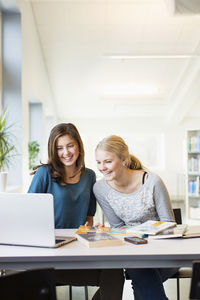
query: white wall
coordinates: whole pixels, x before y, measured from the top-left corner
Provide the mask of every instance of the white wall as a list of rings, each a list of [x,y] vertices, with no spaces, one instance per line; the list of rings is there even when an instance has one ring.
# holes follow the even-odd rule
[[[27,189],[29,183],[27,179],[28,177],[28,152],[29,130],[29,102],[40,102],[43,104],[44,120],[44,124],[46,118],[49,120],[49,116],[51,116],[52,126],[56,121],[56,109],[54,105],[54,101],[53,96],[49,82],[48,74],[43,56],[43,55],[35,24],[35,22],[30,2],[25,0],[18,0],[17,3],[19,7],[21,13],[22,27],[22,104],[23,126],[23,164],[22,168],[23,178],[23,190]],[[46,129],[44,125],[43,132],[44,141],[46,141]]]

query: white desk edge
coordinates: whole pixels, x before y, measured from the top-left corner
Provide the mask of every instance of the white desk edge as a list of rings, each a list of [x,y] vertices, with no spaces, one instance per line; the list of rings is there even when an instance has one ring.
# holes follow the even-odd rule
[[[187,267],[192,266],[192,260],[200,260],[200,238],[193,238],[191,239],[155,240],[150,240],[148,244],[144,245],[134,245],[129,243],[125,243],[121,246],[94,248],[88,248],[77,241],[71,243],[57,249],[33,247],[12,246],[0,245],[0,269],[19,269],[42,268],[54,267],[58,269],[82,269],[105,268],[140,268],[163,267]],[[57,235],[73,235],[74,230],[69,230],[56,230]]]

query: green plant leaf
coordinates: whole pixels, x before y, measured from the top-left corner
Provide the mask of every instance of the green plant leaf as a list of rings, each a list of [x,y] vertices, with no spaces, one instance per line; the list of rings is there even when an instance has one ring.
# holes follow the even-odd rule
[[[0,171],[4,169],[5,167],[9,168],[11,163],[12,158],[16,155],[16,148],[14,142],[15,139],[10,130],[13,125],[7,126],[7,109],[4,109],[2,113],[0,115]]]
[[[34,166],[37,160],[40,149],[40,146],[38,142],[36,141],[29,141],[28,145],[29,157],[29,168],[30,170],[33,169]]]

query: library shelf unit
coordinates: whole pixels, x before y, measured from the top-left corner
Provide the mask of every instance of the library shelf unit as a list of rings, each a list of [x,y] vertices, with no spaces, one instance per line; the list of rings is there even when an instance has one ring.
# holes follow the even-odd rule
[[[200,224],[200,129],[198,130],[189,130],[187,133],[187,181],[186,202],[186,210],[188,223]]]

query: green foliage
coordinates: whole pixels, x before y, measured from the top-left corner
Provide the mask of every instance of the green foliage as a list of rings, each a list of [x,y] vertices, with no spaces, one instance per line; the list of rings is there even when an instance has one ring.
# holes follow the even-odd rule
[[[29,170],[33,169],[34,166],[36,162],[40,149],[40,147],[37,141],[29,141],[28,145],[29,157]]]
[[[0,113],[0,171],[2,171],[5,167],[9,168],[10,167],[11,159],[15,154],[16,152],[16,148],[14,142],[14,137],[10,131],[9,132],[10,128],[14,125],[7,126],[7,118],[6,120],[7,109],[4,109],[2,113]]]

